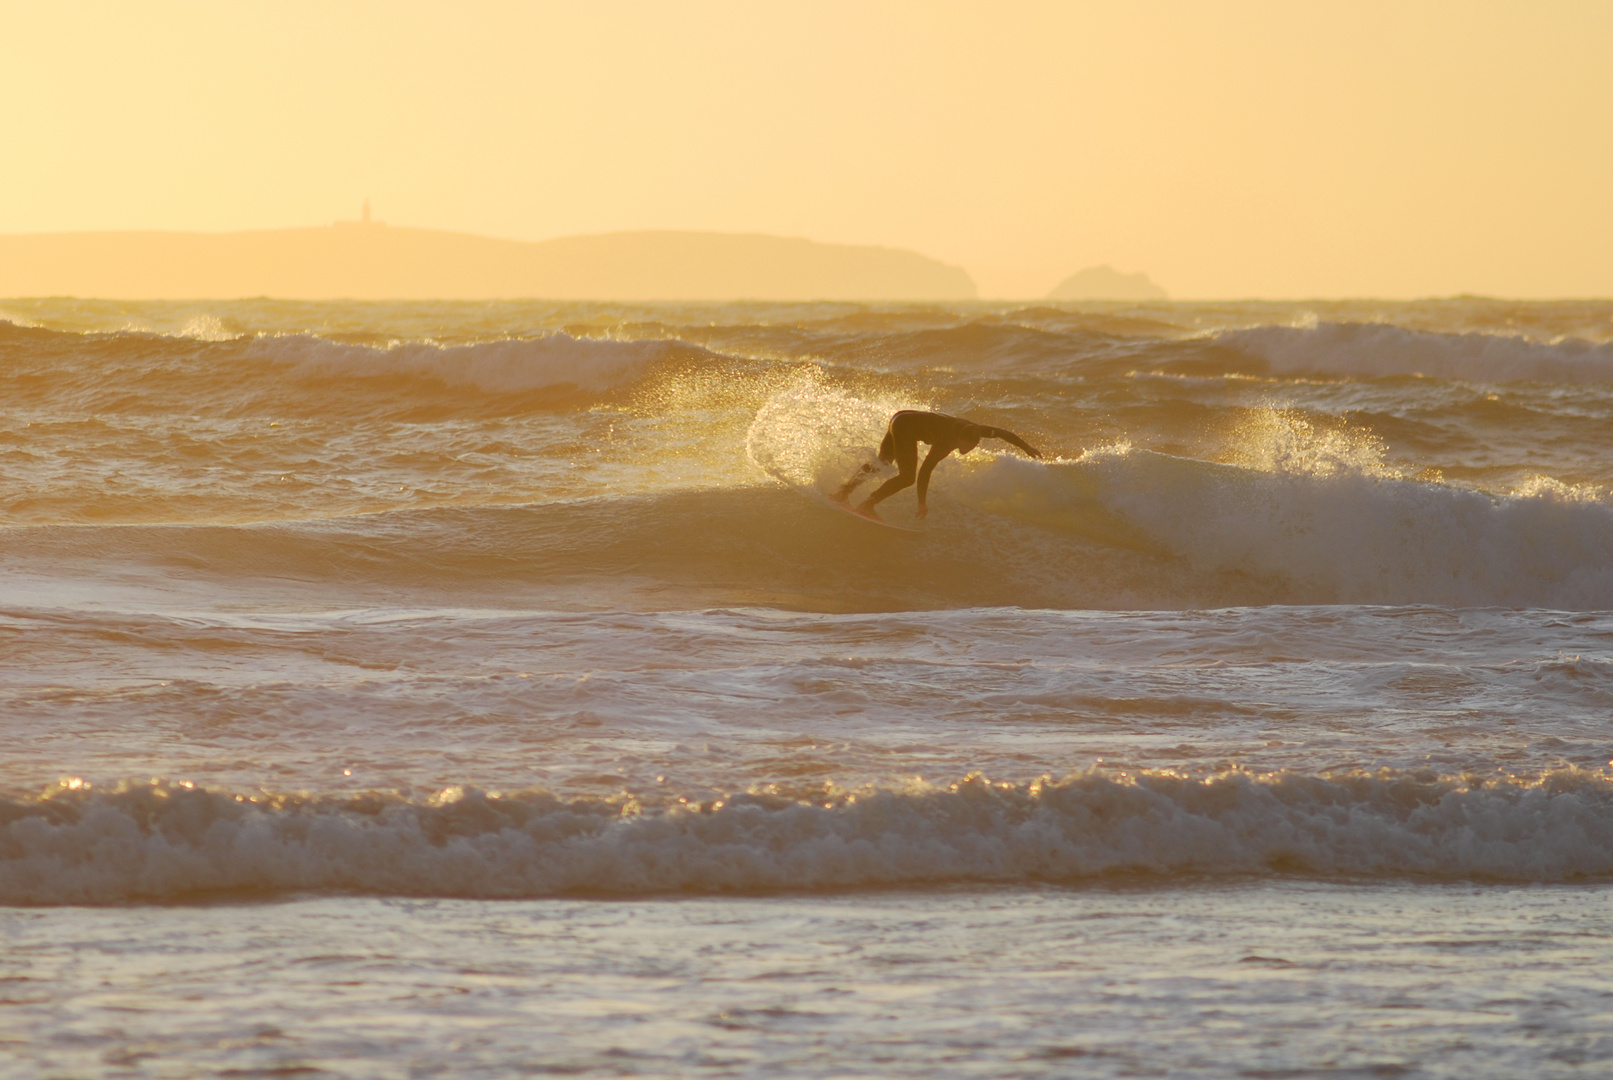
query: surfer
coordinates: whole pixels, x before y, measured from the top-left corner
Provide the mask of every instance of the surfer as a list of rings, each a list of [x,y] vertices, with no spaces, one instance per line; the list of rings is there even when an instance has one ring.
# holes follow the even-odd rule
[[[931,473],[940,461],[951,453],[968,454],[984,439],[993,438],[1008,442],[1034,458],[1040,458],[1041,453],[1012,432],[940,413],[916,410],[902,410],[893,415],[878,452],[880,462],[898,465],[898,475],[888,480],[855,508],[856,512],[877,519],[875,508],[878,503],[917,482],[917,517],[927,516],[926,496]],[[831,498],[845,504],[853,491],[879,466],[871,462],[862,466]],[[929,445],[930,449],[922,465],[917,463],[917,444],[922,441]]]

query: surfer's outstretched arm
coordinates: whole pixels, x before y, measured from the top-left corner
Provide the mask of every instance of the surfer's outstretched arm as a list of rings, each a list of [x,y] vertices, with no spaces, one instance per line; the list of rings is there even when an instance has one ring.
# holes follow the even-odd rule
[[[1004,429],[989,427],[984,427],[982,432],[983,437],[995,438],[1008,442],[1017,447],[1033,458],[1038,458],[1042,456],[1040,452],[1015,434]]]
[[[932,446],[917,474],[917,501],[918,505],[916,515],[921,518],[927,516],[927,491],[931,474],[938,463],[953,451],[954,447],[943,445]]]

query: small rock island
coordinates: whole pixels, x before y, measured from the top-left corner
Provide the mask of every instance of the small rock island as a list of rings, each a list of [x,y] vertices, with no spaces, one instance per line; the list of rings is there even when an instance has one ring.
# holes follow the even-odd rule
[[[1047,300],[1168,300],[1167,292],[1155,283],[1144,273],[1123,274],[1107,264],[1081,270],[1060,282],[1047,296]]]

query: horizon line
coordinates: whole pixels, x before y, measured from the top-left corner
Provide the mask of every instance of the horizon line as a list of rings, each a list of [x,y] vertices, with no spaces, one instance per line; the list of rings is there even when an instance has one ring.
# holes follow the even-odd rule
[[[968,268],[912,248],[883,243],[821,240],[809,236],[751,230],[731,230],[676,227],[643,227],[557,234],[540,239],[526,239],[448,228],[359,219],[333,219],[322,224],[266,226],[219,230],[172,228],[90,228],[0,232],[0,237],[33,237],[111,235],[153,235],[221,237],[251,234],[335,229],[412,231],[473,238],[498,243],[537,245],[572,239],[649,234],[764,238],[843,248],[860,248],[914,254],[976,277]],[[1108,304],[1186,304],[1228,302],[1251,303],[1403,303],[1474,300],[1538,303],[1580,303],[1613,301],[1613,295],[1517,295],[1459,291],[1415,294],[1348,294],[1293,296],[1227,294],[1140,299],[1103,298],[1052,300],[1044,294],[1019,296],[1000,294],[955,300],[828,300],[807,302],[844,303],[977,304],[985,303]],[[253,293],[225,299],[209,298],[131,300],[90,294],[52,293],[2,297],[13,300],[73,299],[118,302],[199,303],[254,299],[305,300],[295,297]],[[723,300],[683,300],[609,301],[653,304],[674,303],[776,303],[781,301],[736,297]],[[412,301],[400,298],[359,298],[345,297],[315,302],[395,303]],[[490,297],[465,302],[556,299],[537,295],[522,298]],[[1081,269],[1111,267],[1113,263],[1095,263]],[[447,302],[462,302],[457,298],[437,298]],[[555,302],[584,302],[588,300],[564,299]]]

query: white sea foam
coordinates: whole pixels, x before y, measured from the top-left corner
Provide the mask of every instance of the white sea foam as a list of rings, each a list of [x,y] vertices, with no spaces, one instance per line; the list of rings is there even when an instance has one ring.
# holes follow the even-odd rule
[[[218,342],[232,340],[243,335],[229,331],[218,316],[204,313],[196,315],[189,319],[178,332],[176,336],[211,342]]]
[[[1134,451],[1091,455],[1079,461],[1044,464],[1003,456],[967,469],[949,483],[962,500],[983,509],[1123,546],[1148,547],[1184,559],[1199,572],[1244,574],[1251,579],[1280,583],[1286,602],[1542,607],[1576,610],[1613,609],[1613,507],[1566,485],[1536,484],[1523,494],[1498,495],[1361,468],[1346,455],[1324,457],[1310,470],[1271,471]]]
[[[1480,382],[1532,381],[1570,383],[1613,382],[1613,343],[1598,344],[1573,338],[1549,343],[1520,337],[1474,333],[1435,333],[1406,329],[1387,324],[1322,322],[1308,327],[1270,325],[1224,332],[1216,338],[1218,343],[1259,357],[1280,374],[1312,373],[1367,377],[1415,375]]]
[[[558,333],[545,336],[448,346],[426,343],[402,343],[383,348],[340,343],[307,334],[261,336],[247,346],[247,356],[290,364],[300,375],[320,377],[374,377],[400,374],[427,377],[451,386],[468,387],[492,393],[517,392],[565,385],[598,392],[629,383],[651,365],[669,356],[678,343],[667,341],[621,341],[578,338]]]
[[[0,902],[46,904],[168,898],[219,891],[278,893],[311,890],[391,895],[536,896],[583,893],[748,892],[857,887],[919,887],[955,882],[1075,881],[1108,873],[1374,875],[1551,882],[1613,876],[1613,783],[1601,775],[1565,769],[1534,779],[1484,782],[1389,772],[1335,776],[1230,773],[1204,780],[1154,772],[1128,776],[1091,772],[1029,785],[995,785],[976,775],[945,788],[915,782],[904,789],[830,793],[812,801],[755,793],[643,813],[631,801],[561,800],[541,792],[502,795],[450,788],[425,802],[382,796],[256,799],[155,781],[102,792],[64,786],[41,799],[0,803]]]

